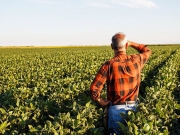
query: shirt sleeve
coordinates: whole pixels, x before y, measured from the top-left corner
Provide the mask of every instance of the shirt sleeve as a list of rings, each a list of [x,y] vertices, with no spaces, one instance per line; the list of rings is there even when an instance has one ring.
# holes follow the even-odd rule
[[[145,64],[148,60],[152,52],[151,51],[146,45],[140,44],[138,48],[139,54],[138,54],[140,58],[141,70],[143,68]]]
[[[105,83],[107,79],[108,68],[109,62],[107,62],[103,64],[100,69],[97,73],[93,81],[90,86],[90,94],[92,99],[95,100],[99,98],[100,98],[101,94],[100,93],[103,88]]]

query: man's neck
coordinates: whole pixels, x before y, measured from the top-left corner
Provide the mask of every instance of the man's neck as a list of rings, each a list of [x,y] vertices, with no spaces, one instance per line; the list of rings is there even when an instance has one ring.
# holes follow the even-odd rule
[[[114,55],[121,54],[126,54],[126,50],[114,50]]]

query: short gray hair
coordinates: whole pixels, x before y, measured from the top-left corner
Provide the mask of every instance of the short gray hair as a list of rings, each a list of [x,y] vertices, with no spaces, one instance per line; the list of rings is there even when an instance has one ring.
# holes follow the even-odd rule
[[[115,34],[112,38],[112,43],[113,49],[118,49],[124,47],[128,41],[127,42],[127,38],[125,34],[121,32],[119,32]]]

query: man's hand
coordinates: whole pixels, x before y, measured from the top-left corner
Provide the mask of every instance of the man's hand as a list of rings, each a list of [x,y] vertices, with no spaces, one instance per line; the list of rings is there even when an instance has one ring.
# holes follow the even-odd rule
[[[128,46],[131,46],[131,41],[128,40]]]
[[[101,98],[97,99],[96,101],[103,107],[107,106],[110,102],[110,100],[105,100]]]

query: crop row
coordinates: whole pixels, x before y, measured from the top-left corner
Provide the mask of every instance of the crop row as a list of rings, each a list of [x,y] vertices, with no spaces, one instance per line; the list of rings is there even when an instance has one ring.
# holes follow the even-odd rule
[[[69,48],[13,48],[9,49],[1,48],[0,51],[0,115],[0,134],[16,134],[20,135],[27,134],[43,134],[89,134],[103,134],[103,122],[102,118],[103,114],[103,109],[96,103],[91,101],[89,94],[89,86],[93,79],[101,64],[113,56],[112,50],[108,47],[74,47]],[[170,125],[177,116],[174,112],[179,107],[175,100],[179,100],[173,96],[174,92],[178,90],[178,69],[179,51],[177,46],[172,48],[157,46],[159,47],[152,47],[153,54],[147,64],[146,64],[142,73],[142,85],[140,93],[140,99],[141,103],[139,106],[140,110],[139,113],[128,115],[129,119],[134,114],[136,118],[137,120],[130,119],[128,128],[125,131],[130,134],[132,133],[132,129],[139,133],[145,134],[144,129],[142,132],[142,127],[148,127],[149,124],[154,126],[146,133],[158,133],[174,131],[176,134],[178,129],[174,130],[173,126],[167,126],[163,123],[168,120]],[[173,111],[168,112],[167,119],[164,115],[157,111],[159,106],[162,106],[166,108],[162,111],[166,113],[169,109]],[[151,115],[153,117],[159,122],[156,126],[155,120],[147,121]],[[134,50],[129,49],[127,53],[134,53]],[[139,124],[138,119],[147,119],[140,123]],[[103,95],[105,95],[105,86]],[[167,103],[167,107],[163,106]],[[168,85],[166,77],[168,79]]]

